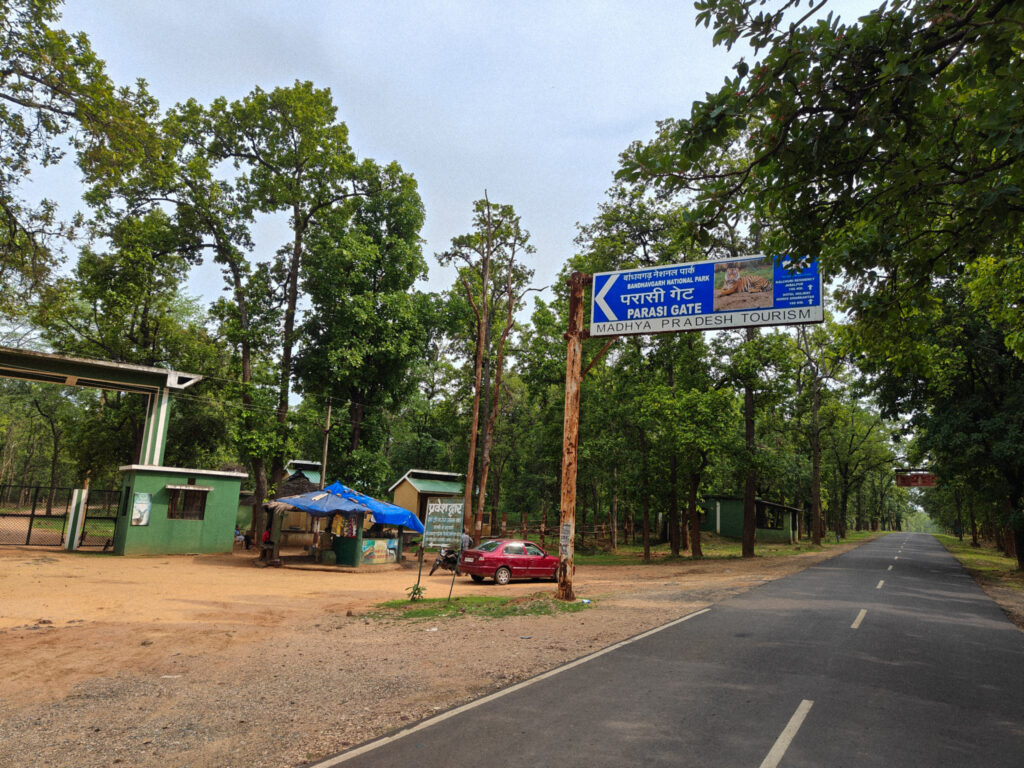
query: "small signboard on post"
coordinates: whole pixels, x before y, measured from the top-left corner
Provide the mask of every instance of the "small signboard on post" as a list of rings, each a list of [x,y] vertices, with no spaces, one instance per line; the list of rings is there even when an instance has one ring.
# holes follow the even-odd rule
[[[448,498],[432,498],[427,500],[425,527],[422,548],[439,548],[460,549],[463,526],[464,501],[453,501]]]
[[[589,336],[612,336],[702,330],[724,330],[743,327],[824,322],[822,287],[817,261],[808,259],[800,262],[784,257],[779,264],[768,256],[697,262],[594,274]]]

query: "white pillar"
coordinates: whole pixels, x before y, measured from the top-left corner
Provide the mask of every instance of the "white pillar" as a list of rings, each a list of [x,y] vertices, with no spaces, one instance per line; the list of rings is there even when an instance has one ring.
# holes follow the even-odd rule
[[[66,525],[66,534],[64,547],[68,552],[77,550],[84,526],[88,493],[88,489],[73,489],[69,513],[69,518]]]
[[[159,466],[163,463],[166,444],[170,405],[170,393],[167,387],[163,387],[150,395],[142,446],[138,463],[148,466]]]

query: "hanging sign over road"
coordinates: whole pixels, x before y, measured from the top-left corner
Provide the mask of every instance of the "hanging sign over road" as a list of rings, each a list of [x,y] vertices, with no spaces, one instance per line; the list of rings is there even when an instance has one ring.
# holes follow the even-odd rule
[[[897,471],[896,478],[896,485],[899,487],[915,487],[919,488],[924,487],[935,487],[937,484],[937,478],[933,473],[918,471],[903,472]]]
[[[776,265],[770,257],[758,257],[709,261],[600,273],[593,275],[590,336],[612,336],[699,330],[719,330],[742,327],[823,322],[822,288],[817,262],[810,260],[798,265],[788,258]]]

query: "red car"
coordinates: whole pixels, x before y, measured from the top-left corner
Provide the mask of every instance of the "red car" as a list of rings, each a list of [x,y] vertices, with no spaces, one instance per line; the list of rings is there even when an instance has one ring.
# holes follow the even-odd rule
[[[492,577],[497,584],[505,585],[514,579],[557,579],[559,560],[557,556],[547,554],[538,546],[532,542],[520,540],[489,540],[472,549],[464,550],[461,555],[459,566],[460,571],[469,575],[476,582],[482,582],[485,577]]]

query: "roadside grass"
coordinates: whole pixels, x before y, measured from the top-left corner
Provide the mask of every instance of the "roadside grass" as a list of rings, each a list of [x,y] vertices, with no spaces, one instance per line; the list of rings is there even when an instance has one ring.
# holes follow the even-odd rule
[[[472,596],[453,597],[450,602],[445,598],[425,598],[414,601],[396,600],[378,604],[375,611],[365,614],[371,618],[424,620],[449,617],[472,616],[496,619],[517,616],[536,616],[578,612],[589,607],[590,603],[560,601],[546,593],[536,593],[528,596],[512,597]]]
[[[115,526],[113,520],[86,520],[84,526],[85,534],[92,536],[100,536],[113,537]],[[64,517],[56,518],[41,516],[33,519],[32,524],[33,530],[59,533],[64,531],[65,527]]]
[[[971,547],[969,537],[961,542],[956,536],[945,534],[932,534],[949,552],[955,556],[972,577],[982,583],[1010,588],[1024,593],[1024,572],[1018,570],[1016,558],[1008,557],[996,549],[983,543],[980,547]]]
[[[643,561],[643,545],[620,545],[616,551],[574,551],[574,562],[578,565],[638,565],[693,560],[688,550],[677,558],[672,557],[668,542],[651,546],[651,561]],[[794,544],[758,542],[755,546],[755,557],[781,557],[826,550],[838,546],[833,533],[817,548],[807,539]],[[742,557],[741,541],[701,532],[701,547],[705,559],[737,559]],[[845,539],[840,540],[840,544],[862,541],[884,535],[889,532],[849,531]]]

